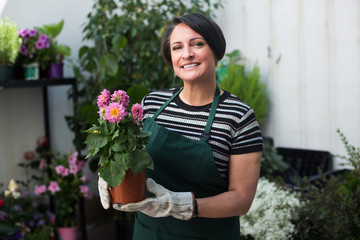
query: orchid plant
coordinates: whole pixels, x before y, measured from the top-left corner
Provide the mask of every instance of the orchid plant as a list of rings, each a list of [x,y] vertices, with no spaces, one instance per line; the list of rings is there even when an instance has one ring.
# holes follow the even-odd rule
[[[125,91],[121,90],[114,91],[112,95],[109,90],[104,89],[97,98],[97,105],[99,109],[98,113],[99,115],[98,124],[85,131],[89,134],[86,139],[85,143],[89,145],[89,153],[86,158],[95,157],[99,157],[99,167],[98,172],[101,177],[113,187],[119,185],[125,177],[126,171],[130,170],[136,175],[146,168],[153,168],[153,162],[149,154],[146,152],[145,147],[149,139],[150,133],[142,130],[142,120],[143,110],[140,104],[136,103],[129,107],[129,97]]]

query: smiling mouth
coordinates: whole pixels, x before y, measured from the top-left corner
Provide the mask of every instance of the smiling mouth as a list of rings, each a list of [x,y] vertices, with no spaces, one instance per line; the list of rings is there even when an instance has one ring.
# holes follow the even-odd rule
[[[194,67],[200,65],[200,63],[193,63],[189,64],[182,66],[182,68],[186,69]]]

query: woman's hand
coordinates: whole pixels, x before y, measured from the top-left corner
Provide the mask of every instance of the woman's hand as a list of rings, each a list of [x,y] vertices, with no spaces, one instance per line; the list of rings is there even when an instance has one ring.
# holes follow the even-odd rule
[[[129,212],[140,211],[152,217],[161,217],[172,216],[175,218],[183,220],[188,220],[193,217],[194,205],[194,198],[192,192],[173,192],[156,183],[153,179],[149,178],[146,181],[146,186],[149,192],[153,193],[156,197],[151,197],[137,203],[131,203],[123,205],[121,204],[114,204],[113,208],[117,210]]]
[[[111,197],[109,191],[109,186],[107,182],[102,178],[99,175],[98,183],[98,187],[100,198],[101,203],[104,209],[109,209],[110,207],[111,201]]]

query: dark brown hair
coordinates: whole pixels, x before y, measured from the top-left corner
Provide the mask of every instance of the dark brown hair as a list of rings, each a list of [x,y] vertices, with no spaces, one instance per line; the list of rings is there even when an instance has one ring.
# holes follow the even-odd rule
[[[170,47],[170,37],[176,25],[183,23],[202,36],[213,51],[217,59],[217,60],[221,60],[225,54],[226,46],[226,42],[222,32],[219,26],[214,22],[208,19],[207,17],[200,13],[194,13],[178,17],[173,20],[173,24],[168,27],[165,31],[162,38],[161,45],[161,49],[162,55],[164,60],[167,65],[172,66]]]

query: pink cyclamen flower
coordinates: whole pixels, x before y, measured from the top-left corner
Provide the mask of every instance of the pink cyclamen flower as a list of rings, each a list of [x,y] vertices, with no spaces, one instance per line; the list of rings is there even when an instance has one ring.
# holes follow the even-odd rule
[[[43,157],[40,161],[38,169],[39,168],[41,170],[47,167],[47,164],[45,159]]]
[[[46,186],[45,185],[41,185],[39,186],[35,186],[34,194],[38,196],[39,195],[42,193],[46,192]]]
[[[76,163],[78,159],[78,153],[76,150],[74,153],[73,151],[73,155],[72,153],[68,158],[69,165],[70,164],[76,164]]]
[[[111,99],[113,102],[117,102],[121,104],[125,107],[127,107],[129,103],[129,97],[125,91],[121,90],[116,90],[118,91],[113,91],[115,92],[111,95]]]
[[[55,167],[55,170],[58,175],[62,175],[62,174],[64,171],[65,167],[63,165],[59,165]]]
[[[55,181],[50,181],[50,183],[48,187],[48,189],[52,194],[56,194],[55,193],[60,191],[60,188],[57,182]]]
[[[89,180],[89,178],[87,174],[85,174],[80,178],[83,183],[87,183]]]
[[[76,175],[79,170],[76,164],[70,164],[70,167],[69,172],[74,175]]]
[[[45,48],[45,43],[42,41],[37,41],[36,44],[36,48],[40,50],[41,49]]]
[[[41,137],[38,137],[37,142],[37,146],[40,147],[47,147],[49,145],[49,141],[48,141],[47,137],[43,136],[39,136]]]
[[[20,54],[26,56],[28,55],[28,49],[25,45],[21,45],[20,50]]]
[[[132,106],[131,110],[132,116],[134,122],[138,122],[142,120],[143,116],[143,110],[141,105],[137,103],[136,103]]]
[[[32,37],[38,34],[39,32],[39,31],[35,29],[31,29],[29,32],[30,37]]]
[[[80,192],[87,198],[91,198],[92,195],[91,194],[89,187],[85,185],[80,185],[79,188],[80,188]]]
[[[69,169],[68,168],[64,168],[64,169],[61,175],[64,177],[69,175]]]
[[[69,175],[69,169],[63,166],[63,165],[59,165],[55,167],[55,170],[57,174],[62,176],[64,177]]]
[[[34,159],[35,155],[36,154],[32,151],[26,151],[24,154],[24,159],[29,160],[29,161],[33,159]]]
[[[19,30],[18,31],[18,35],[21,37],[26,37],[27,33],[28,35],[28,30],[26,29],[21,29]]]
[[[97,104],[99,108],[106,107],[110,100],[110,91],[109,91],[106,89],[105,88],[97,98]]]
[[[78,161],[77,164],[78,170],[81,171],[85,165],[85,161]]]
[[[45,34],[41,34],[43,35],[40,35],[38,40],[44,42],[45,43],[49,41],[49,37]]]
[[[106,107],[105,112],[106,119],[110,122],[115,123],[119,123],[127,114],[126,110],[125,112],[125,107],[117,102],[112,102],[114,103],[110,103],[109,106]]]

